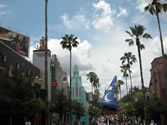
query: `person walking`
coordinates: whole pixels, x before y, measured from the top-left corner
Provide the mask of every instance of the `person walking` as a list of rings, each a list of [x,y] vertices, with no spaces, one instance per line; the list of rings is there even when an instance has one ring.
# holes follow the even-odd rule
[[[153,121],[155,120],[151,120],[151,121],[150,125],[158,125]]]
[[[31,123],[28,119],[27,125],[31,125]]]
[[[25,121],[25,125],[28,125],[28,121]]]

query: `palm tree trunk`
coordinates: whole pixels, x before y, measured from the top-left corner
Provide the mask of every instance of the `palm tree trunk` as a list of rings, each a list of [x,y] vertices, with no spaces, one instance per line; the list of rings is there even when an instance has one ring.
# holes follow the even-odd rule
[[[139,63],[140,67],[140,71],[141,81],[143,94],[144,97],[143,97],[145,101],[145,96],[144,83],[143,77],[142,64],[141,56],[140,49],[140,45],[139,47],[140,43],[140,42],[138,38],[136,39],[136,43],[138,51]]]
[[[120,87],[120,100],[121,98],[121,85]]]
[[[163,41],[161,29],[160,24],[159,14],[158,13],[156,8],[156,14],[158,25],[160,35],[160,39],[161,47],[162,55],[164,58],[164,50]]]
[[[72,61],[71,63],[72,57],[72,52],[71,51],[73,50],[70,50],[70,125],[72,124],[72,110],[71,112],[72,103],[71,105],[72,101],[71,90],[72,89],[71,86],[71,81],[72,83],[71,78],[71,67]]]
[[[129,71],[130,78],[131,86],[131,93],[132,91],[132,87],[133,89],[132,83],[131,72]]]
[[[127,80],[127,76],[125,77],[126,81],[126,86],[127,96],[128,94],[128,89]]]
[[[92,92],[92,96],[93,94],[93,82],[91,86]]]
[[[46,114],[47,112],[46,119],[46,124],[49,124],[49,116],[48,101],[48,66],[47,68],[48,65],[47,54],[48,56],[47,51],[47,47],[48,35],[47,20],[47,12],[48,0],[45,0],[45,82],[46,96]]]
[[[166,85],[167,79],[165,76],[166,76],[166,70],[165,57],[164,49],[163,42],[162,34],[160,24],[159,14],[158,13],[156,9],[156,14],[158,25],[160,36],[161,48],[163,61],[163,70],[164,74],[165,83]]]

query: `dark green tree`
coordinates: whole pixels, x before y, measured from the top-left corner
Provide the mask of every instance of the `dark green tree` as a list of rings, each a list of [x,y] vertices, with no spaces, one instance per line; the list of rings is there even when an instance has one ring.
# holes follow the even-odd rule
[[[72,103],[72,114],[76,115],[77,119],[80,120],[80,117],[84,115],[85,114],[85,110],[81,103],[76,100],[73,100]]]
[[[27,116],[31,119],[38,113],[40,112],[40,102],[38,99],[34,99],[33,97],[35,93],[33,92],[33,88],[32,84],[34,79],[32,77],[28,77],[24,75],[24,73],[16,71],[13,71],[13,75],[10,77],[7,76],[3,77],[0,78],[1,82],[0,87],[0,113],[4,114],[2,113],[8,114],[8,116],[13,116],[13,115],[17,116],[22,113],[22,117]],[[24,123],[24,119],[20,117],[20,122],[23,121]]]
[[[153,119],[154,119],[156,123],[160,122],[160,118],[161,114],[166,114],[167,112],[167,105],[165,103],[158,99],[154,99],[156,100],[147,100],[146,106],[145,107],[145,111],[147,114],[147,118],[149,121]]]
[[[91,106],[88,111],[90,116],[94,117],[98,117],[102,112],[102,109],[98,107],[92,106]]]
[[[63,115],[64,115],[69,112],[70,112],[69,106],[70,100],[67,95],[66,96],[63,89],[60,90],[57,90],[56,95],[56,100],[54,104],[52,104],[52,106],[50,108],[50,112],[54,113],[54,112],[58,113],[60,117],[59,116],[59,121],[62,122],[62,119]]]
[[[125,110],[125,114],[129,116],[144,116],[144,109],[143,111],[144,107],[144,104],[142,90],[136,87],[134,87],[132,92],[127,95],[124,96],[124,98],[123,96],[119,102],[120,107]]]
[[[142,25],[135,25],[134,27],[130,27],[130,32],[128,31],[125,32],[128,33],[130,35],[131,39],[127,39],[125,40],[129,45],[130,46],[134,45],[134,43],[136,43],[138,55],[139,61],[140,71],[141,81],[142,87],[144,98],[145,98],[144,83],[143,75],[142,64],[141,54],[141,50],[144,49],[144,45],[142,44],[141,43],[140,39],[143,38],[147,39],[151,38],[150,39],[152,38],[150,34],[144,32],[145,30],[144,26]]]

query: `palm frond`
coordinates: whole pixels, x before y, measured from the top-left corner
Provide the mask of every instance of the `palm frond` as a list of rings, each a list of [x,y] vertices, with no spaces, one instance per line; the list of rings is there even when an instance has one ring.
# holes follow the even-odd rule
[[[135,25],[135,29],[137,33],[136,35],[139,36],[143,34],[145,29],[143,25]]]
[[[79,38],[75,37],[74,36],[73,34],[69,35],[65,34],[65,35],[66,36],[62,37],[62,41],[59,43],[61,44],[63,49],[69,49],[67,50],[71,51],[72,47],[78,47],[76,46],[80,43],[76,40]]]
[[[135,55],[133,55],[131,56],[132,62],[136,62],[136,60],[137,60]]]
[[[136,35],[137,34],[135,28],[136,26],[135,24],[135,27],[130,27],[130,29],[133,35]]]
[[[167,10],[167,4],[165,2],[163,5],[163,11],[166,12]]]
[[[152,36],[150,34],[146,33],[143,35],[143,38],[149,39],[148,38],[152,39]]]
[[[148,11],[151,15],[154,15],[156,11],[154,6],[151,4],[150,4],[144,8],[146,10],[144,11]]]
[[[119,85],[123,85],[125,83],[121,80],[118,80]]]
[[[129,45],[130,46],[134,45],[134,40],[130,39],[126,39],[125,42],[127,42]]]
[[[150,7],[150,4],[143,9],[146,11],[148,11]]]
[[[156,2],[156,9],[159,14],[162,10],[163,8],[163,6],[161,5],[164,5],[159,2]]]
[[[132,37],[133,37],[133,34],[128,31],[124,31],[127,33]]]
[[[142,44],[141,43],[139,47],[141,50],[145,49],[145,46]]]

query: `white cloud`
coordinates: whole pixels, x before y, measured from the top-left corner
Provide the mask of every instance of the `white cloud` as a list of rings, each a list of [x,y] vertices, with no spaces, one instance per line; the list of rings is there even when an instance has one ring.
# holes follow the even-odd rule
[[[84,26],[85,29],[89,29],[89,21],[88,23],[84,15],[80,14],[81,15],[76,15],[70,18],[69,17],[67,14],[65,14],[60,18],[62,19],[65,26],[69,29],[74,30],[78,30],[83,28]]]
[[[147,19],[147,16],[143,14],[137,14],[133,16],[132,19],[132,23],[135,24],[140,24],[145,26],[149,26],[150,21],[148,17]]]
[[[93,3],[93,7],[97,9],[97,10],[102,9],[103,10],[102,14],[105,16],[109,16],[107,15],[112,13],[111,9],[110,4],[104,1],[105,0],[101,0],[97,3]]]
[[[148,5],[150,3],[151,3],[152,0],[138,0],[137,3],[137,7],[136,7],[140,12],[144,12],[144,7]]]
[[[110,30],[113,25],[112,17],[112,13],[111,9],[110,4],[102,0],[101,0],[97,3],[93,3],[93,6],[96,10],[96,14],[94,19],[92,23],[94,26],[94,28],[99,30],[106,31]],[[102,13],[99,13],[99,11],[102,11]]]
[[[90,57],[90,52],[91,46],[88,42],[88,41],[84,40],[86,41],[80,42],[80,43],[77,48],[73,48],[72,51],[72,63],[73,65],[77,64],[80,68],[81,72],[82,70],[84,71],[89,69],[93,69],[93,60],[91,56]],[[52,54],[56,54],[59,60],[62,65],[62,69],[63,67],[65,71],[69,71],[69,51],[65,49],[66,50],[63,50],[60,44],[60,42],[61,40],[54,39],[50,39],[48,42],[48,48],[51,50]]]
[[[8,6],[4,4],[0,4],[0,8],[7,8]]]
[[[2,11],[1,13],[0,11],[0,16],[3,16],[9,14],[9,11]]]
[[[10,13],[10,11],[8,10],[3,10],[6,9],[8,6],[4,4],[0,4],[0,16],[4,16]]]
[[[64,24],[68,29],[75,30],[79,30],[84,28],[89,30],[92,25],[96,30],[105,31],[109,31],[113,25],[112,15],[112,11],[109,3],[106,2],[102,0],[101,0],[97,3],[93,3],[92,5],[95,10],[90,14],[92,17],[93,18],[88,18],[81,12],[71,17],[68,16],[68,14],[64,14],[61,18],[62,19]],[[124,15],[126,14],[125,10],[123,9],[121,14]]]
[[[121,8],[120,6],[119,10],[120,8],[120,11],[117,15],[117,17],[123,16],[127,16],[128,14],[126,8]]]

